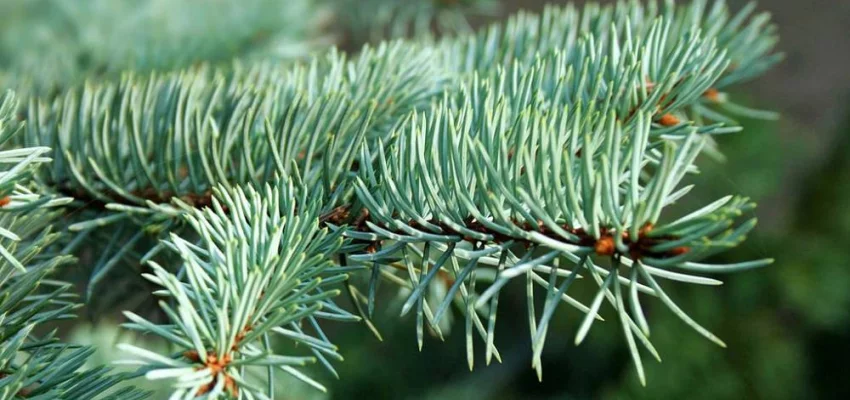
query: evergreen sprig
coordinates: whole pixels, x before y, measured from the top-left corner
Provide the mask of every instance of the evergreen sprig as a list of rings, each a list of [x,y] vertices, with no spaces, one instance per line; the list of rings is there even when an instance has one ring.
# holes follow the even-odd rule
[[[8,92],[0,102],[0,149],[0,163],[3,167],[0,177],[0,295],[0,399],[89,399],[102,398],[141,399],[146,393],[125,385],[121,389],[115,386],[127,379],[126,375],[112,373],[107,366],[84,369],[84,364],[94,351],[91,347],[69,345],[60,341],[55,331],[44,332],[54,322],[73,318],[78,305],[74,300],[70,284],[52,279],[56,270],[74,261],[74,256],[57,253],[55,244],[60,235],[52,226],[61,214],[56,208],[68,203],[71,199],[40,194],[31,184],[31,178],[37,168],[51,159],[45,156],[50,148],[36,147],[10,149],[9,144],[23,129],[16,116],[17,100]]]
[[[497,53],[513,47],[498,44],[498,29],[491,28],[491,38],[483,48],[473,39],[448,54],[464,54],[483,65],[459,65],[472,73],[472,83],[426,113],[414,113],[388,146],[364,146],[362,160],[378,159],[377,165],[362,161],[357,186],[357,202],[364,208],[350,237],[370,244],[368,254],[349,256],[354,261],[374,264],[366,301],[371,311],[380,276],[401,284],[407,295],[401,315],[416,309],[418,342],[421,348],[425,321],[439,336],[443,317],[454,302],[465,316],[468,363],[473,366],[473,337],[477,332],[486,344],[487,361],[498,354],[493,344],[498,291],[512,278],[525,275],[534,358],[532,364],[542,374],[540,358],[549,321],[560,298],[587,314],[576,338],[578,344],[586,335],[603,300],[607,299],[618,312],[641,382],[645,380],[636,343],[640,343],[657,358],[637,293],[655,295],[690,326],[719,345],[724,343],[691,319],[662,291],[655,278],[713,285],[721,282],[677,271],[727,272],[767,265],[770,259],[715,266],[698,261],[739,244],[756,223],[752,219],[735,227],[735,218],[754,208],[746,199],[727,197],[668,225],[661,219],[662,210],[687,194],[693,186],[678,187],[688,173],[698,172],[694,163],[706,143],[706,135],[739,131],[726,116],[705,113],[707,103],[725,103],[715,89],[779,59],[760,50],[771,48],[776,38],[753,38],[764,26],[764,17],[757,18],[738,36],[735,32],[751,9],[731,19],[721,6],[715,6],[704,19],[708,35],[703,37],[700,29],[705,2],[677,12],[669,5],[659,15],[680,15],[679,19],[643,19],[643,9],[587,8],[583,21],[597,21],[612,28],[603,35],[586,34],[564,50],[555,46],[544,56],[537,55],[531,65],[519,58],[503,67]],[[582,268],[601,286],[589,307],[565,294]],[[535,314],[534,283],[546,289],[546,304],[539,321]],[[543,19],[557,15],[562,22],[580,19],[572,9],[550,9]],[[528,38],[546,37],[534,29],[555,29],[538,20],[528,19]],[[505,35],[516,50],[527,45],[515,27]],[[744,55],[738,44],[747,41],[758,51]],[[593,254],[611,259],[603,268]],[[479,296],[476,285],[489,285]],[[483,270],[484,283],[475,276]],[[704,124],[706,118],[721,122]]]
[[[30,102],[26,145],[50,146],[56,162],[40,176],[45,184],[77,200],[71,231],[80,233],[74,246],[98,242],[107,243],[104,255],[96,264],[89,285],[89,297],[103,278],[129,254],[148,252],[143,261],[162,250],[162,245],[150,245],[146,239],[180,231],[182,210],[169,205],[175,198],[198,207],[211,205],[211,189],[217,185],[264,184],[277,174],[290,175],[295,169],[307,184],[320,184],[329,198],[325,206],[342,201],[347,186],[339,184],[346,176],[361,144],[384,136],[411,110],[425,107],[448,80],[432,62],[431,50],[395,43],[364,50],[354,61],[335,51],[304,66],[288,67],[272,63],[245,66],[240,63],[226,69],[212,68],[148,76],[127,75],[120,83],[89,84],[50,102]],[[120,238],[101,230],[107,226],[119,226]]]
[[[319,227],[318,221],[321,205],[321,196],[314,197],[315,192],[299,189],[286,179],[257,191],[249,186],[247,190],[217,188],[211,207],[199,210],[183,203],[188,222],[201,238],[200,247],[173,234],[167,246],[183,260],[178,276],[153,262],[153,273],[144,276],[163,289],[154,293],[165,298],[159,302],[167,317],[167,324],[156,324],[128,311],[128,328],[161,336],[180,351],[174,356],[168,357],[128,344],[119,347],[141,358],[141,364],[149,365],[145,376],[149,379],[176,378],[174,396],[180,398],[206,395],[212,399],[226,392],[233,397],[266,399],[274,394],[275,373],[286,372],[322,390],[323,386],[296,368],[318,359],[335,375],[329,360],[342,358],[320,327],[318,319],[357,321],[357,317],[335,305],[331,300],[341,292],[333,287],[347,279],[346,269],[336,267],[328,256],[339,252],[343,242],[342,236]],[[313,357],[279,355],[273,346],[278,338],[291,340],[308,348]],[[258,366],[267,371],[266,384],[259,386],[250,376]]]
[[[734,102],[725,91],[729,88],[758,76],[782,60],[783,54],[774,51],[778,40],[777,27],[772,24],[768,13],[755,13],[755,3],[750,3],[736,13],[730,11],[725,1],[695,0],[686,5],[677,5],[674,1],[648,2],[629,0],[602,6],[594,2],[587,3],[580,9],[571,4],[564,6],[547,6],[540,15],[521,11],[504,22],[493,24],[473,35],[443,40],[439,45],[447,55],[445,60],[452,70],[465,74],[477,73],[482,76],[492,76],[499,68],[530,67],[540,57],[559,51],[565,63],[580,71],[586,61],[597,66],[604,62],[607,66],[596,70],[613,75],[622,66],[634,60],[622,57],[628,51],[644,53],[643,64],[652,64],[652,68],[644,68],[646,84],[650,91],[657,86],[660,79],[667,80],[674,77],[662,73],[671,71],[661,68],[681,49],[674,46],[695,44],[683,39],[699,37],[702,45],[677,55],[686,59],[706,57],[702,50],[716,48],[728,64],[714,71],[721,74],[698,102],[694,102],[686,119],[701,125],[714,121],[736,126],[735,117],[775,118],[775,114],[749,108]],[[702,71],[700,78],[710,78],[711,71]],[[683,74],[673,79],[685,79],[696,78]],[[577,83],[577,76],[570,80]]]
[[[768,265],[771,260],[712,266],[697,261],[737,245],[755,225],[754,219],[734,227],[735,219],[753,208],[746,199],[727,197],[672,222],[664,223],[663,210],[687,193],[691,187],[679,187],[702,148],[696,127],[683,137],[652,144],[649,114],[637,112],[634,126],[627,129],[614,112],[591,106],[539,111],[531,106],[512,118],[505,99],[483,99],[483,109],[477,110],[469,103],[457,110],[442,105],[428,118],[414,116],[391,147],[378,146],[377,166],[364,168],[356,186],[358,198],[369,216],[358,229],[347,233],[351,238],[381,244],[373,253],[349,256],[350,260],[374,262],[374,268],[384,274],[401,271],[412,290],[402,309],[402,316],[415,308],[420,347],[425,318],[436,331],[453,302],[458,302],[466,318],[468,365],[473,365],[472,336],[478,331],[487,345],[488,363],[491,357],[499,290],[512,278],[525,276],[536,369],[541,373],[540,357],[549,320],[561,298],[587,315],[575,341],[580,344],[592,324],[605,293],[620,313],[642,382],[643,374],[634,337],[657,357],[648,340],[649,331],[638,296],[639,291],[659,298],[689,325],[719,345],[723,343],[683,313],[658,286],[656,278],[715,286],[721,282],[687,273],[729,271]],[[589,307],[567,296],[566,291],[581,272],[597,280],[601,290]],[[534,284],[546,289],[546,306],[539,320],[534,316]],[[433,303],[422,298],[435,285],[444,285],[444,297]],[[498,271],[491,283],[477,281],[476,272],[487,269]],[[631,315],[626,314],[620,283],[628,289]],[[363,147],[364,159],[371,159],[369,148]],[[449,279],[437,278],[442,271]]]

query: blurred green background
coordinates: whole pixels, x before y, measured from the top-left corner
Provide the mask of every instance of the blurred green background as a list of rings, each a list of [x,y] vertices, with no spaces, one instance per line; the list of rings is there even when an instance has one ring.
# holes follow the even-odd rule
[[[718,348],[692,331],[656,301],[646,304],[653,340],[664,361],[660,364],[646,359],[648,386],[640,387],[618,327],[612,322],[600,324],[579,348],[572,344],[579,316],[565,307],[557,313],[543,354],[544,374],[540,383],[531,367],[523,288],[512,285],[500,303],[500,323],[496,336],[504,361],[485,368],[483,351],[477,354],[475,371],[468,371],[462,334],[450,334],[444,343],[428,337],[421,353],[417,349],[412,317],[400,319],[393,308],[375,320],[386,340],[378,342],[365,327],[330,323],[327,330],[347,359],[338,365],[339,381],[317,372],[330,391],[327,395],[304,390],[295,383],[284,387],[283,398],[384,399],[621,399],[632,398],[659,399],[850,399],[846,362],[850,357],[850,117],[850,0],[779,1],[761,0],[758,8],[771,12],[782,33],[781,50],[787,54],[786,61],[763,78],[738,88],[735,96],[756,107],[779,111],[783,117],[777,121],[743,120],[744,132],[718,139],[727,161],[702,160],[703,173],[694,180],[697,185],[689,207],[735,192],[757,200],[760,226],[743,246],[723,256],[731,261],[773,256],[777,261],[769,268],[721,277],[726,283],[720,287],[669,286],[671,294],[693,317],[726,341],[729,349]],[[503,1],[505,14],[517,8],[540,9],[544,1]],[[75,336],[82,342],[91,337],[84,329]],[[730,1],[735,9],[743,2]]]

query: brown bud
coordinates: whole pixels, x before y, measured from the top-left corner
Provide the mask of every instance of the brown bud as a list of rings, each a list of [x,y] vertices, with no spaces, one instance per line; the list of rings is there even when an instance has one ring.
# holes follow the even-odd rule
[[[703,95],[705,98],[713,102],[719,102],[719,99],[720,93],[717,89],[713,88],[708,88]]]
[[[660,124],[666,127],[676,126],[677,125],[681,122],[679,118],[672,114],[668,113],[663,115],[656,121]]]
[[[238,387],[235,381],[230,375],[226,375],[225,378],[225,390],[234,398],[239,398],[238,389]]]
[[[597,255],[610,255],[614,254],[615,246],[613,237],[609,235],[606,235],[599,238],[594,245],[594,249]]]
[[[654,227],[655,226],[651,223],[647,222],[640,228],[639,232],[639,236],[642,237],[646,235],[651,232]]]
[[[189,350],[184,352],[183,351],[183,356],[191,361],[195,362],[199,362],[200,360],[198,352],[195,350]]]
[[[686,246],[682,246],[674,248],[673,249],[669,251],[671,255],[676,256],[682,255],[688,253],[690,250],[690,248]]]

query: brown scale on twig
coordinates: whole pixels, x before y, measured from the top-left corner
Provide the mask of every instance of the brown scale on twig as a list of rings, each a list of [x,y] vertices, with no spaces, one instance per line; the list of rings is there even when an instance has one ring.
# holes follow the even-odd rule
[[[319,221],[322,223],[326,222],[331,223],[337,225],[341,224],[350,217],[349,207],[345,206],[340,206],[333,209],[324,215],[320,216]]]
[[[715,103],[720,102],[720,93],[717,89],[713,88],[709,88],[703,95],[705,98]]]
[[[205,369],[209,370],[212,376],[212,380],[208,383],[200,387],[196,393],[196,396],[202,396],[210,391],[218,384],[218,380],[223,376],[225,390],[233,397],[238,398],[238,387],[234,379],[225,371],[232,361],[231,355],[227,353],[219,359],[215,354],[208,354],[204,363],[203,367],[198,367],[197,370]],[[190,350],[183,353],[184,357],[194,362],[202,362],[196,350]]]
[[[615,242],[613,238],[610,234],[606,234],[597,239],[594,245],[594,250],[597,255],[613,255],[616,250]]]
[[[678,125],[681,123],[681,120],[676,116],[670,113],[666,113],[658,118],[657,121],[661,126],[670,127]]]
[[[235,380],[225,371],[232,361],[232,353],[238,352],[238,346],[245,337],[252,329],[251,325],[246,325],[236,336],[229,352],[225,353],[220,359],[213,350],[208,350],[206,359],[201,366],[197,367],[197,370],[205,369],[209,370],[213,378],[211,381],[198,389],[196,396],[201,396],[211,391],[218,383],[218,378],[223,377],[225,390],[233,397],[238,398],[238,387]],[[195,363],[202,363],[199,354],[196,350],[188,350],[182,353],[183,357]]]
[[[357,218],[354,222],[353,226],[358,227],[360,227],[364,225],[366,220],[368,219],[370,214],[367,208],[362,208],[360,213]]]
[[[252,330],[252,326],[250,324],[246,324],[237,334],[234,339],[234,343],[231,347],[231,351],[237,351],[239,345],[244,339]],[[260,300],[264,296],[265,292],[260,293]],[[248,320],[251,320],[251,316],[249,316]]]
[[[628,254],[631,259],[636,260],[644,257],[661,258],[669,258],[684,254],[690,251],[690,248],[683,246],[677,247],[671,250],[662,252],[655,252],[650,249],[655,246],[666,241],[678,240],[677,236],[665,235],[654,237],[648,236],[653,228],[652,224],[647,223],[639,230],[637,240],[632,239],[629,232],[623,232],[621,236],[623,244],[628,248]],[[609,230],[603,228],[600,238],[595,241],[594,246],[594,250],[597,255],[604,256],[610,256],[618,253],[613,235]]]

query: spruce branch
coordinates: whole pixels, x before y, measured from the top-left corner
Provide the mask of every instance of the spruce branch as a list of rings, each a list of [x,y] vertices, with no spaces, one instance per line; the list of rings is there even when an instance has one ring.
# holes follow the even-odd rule
[[[147,366],[146,378],[151,379],[172,379],[175,396],[216,398],[225,394],[235,398],[272,398],[273,386],[260,385],[250,374],[266,371],[265,382],[273,384],[276,373],[287,373],[322,390],[323,386],[297,369],[307,363],[319,361],[333,374],[337,375],[329,361],[343,359],[317,323],[319,319],[354,321],[359,319],[335,305],[332,299],[340,292],[332,287],[347,279],[346,269],[335,266],[330,259],[344,244],[341,235],[319,227],[318,220],[322,206],[321,197],[290,181],[283,179],[260,190],[216,188],[212,206],[199,211],[184,203],[187,221],[202,239],[199,246],[173,235],[166,245],[184,260],[178,276],[153,263],[153,273],[144,276],[162,288],[155,293],[164,298],[159,304],[169,317],[167,323],[157,325],[128,311],[128,328],[160,336],[179,350],[173,356],[163,356],[126,343],[121,348],[137,356],[140,363]],[[308,348],[312,356],[282,356],[274,349],[276,339],[291,340]]]
[[[583,341],[605,299],[617,310],[642,384],[645,380],[637,344],[656,356],[638,293],[659,297],[666,306],[703,336],[722,345],[721,341],[690,318],[663,291],[656,278],[699,284],[717,285],[720,281],[686,273],[703,259],[739,244],[755,224],[755,219],[736,225],[735,219],[754,207],[746,199],[729,197],[667,226],[662,217],[665,208],[688,193],[690,186],[679,187],[686,175],[698,172],[694,162],[706,144],[705,135],[739,130],[720,123],[702,125],[697,106],[704,101],[717,101],[715,86],[729,75],[730,55],[735,55],[734,41],[727,43],[731,50],[717,48],[717,31],[723,31],[724,14],[714,8],[707,19],[712,30],[705,39],[696,27],[680,31],[677,20],[659,19],[645,26],[625,20],[621,29],[615,24],[601,40],[588,33],[565,51],[556,48],[530,66],[516,59],[505,68],[495,63],[471,70],[473,82],[426,113],[414,113],[387,146],[362,147],[363,160],[378,159],[374,165],[362,161],[356,186],[357,198],[369,217],[346,234],[354,239],[379,244],[367,246],[367,255],[350,255],[349,260],[372,266],[372,277],[392,275],[407,295],[401,315],[416,309],[419,346],[424,320],[440,335],[442,317],[453,302],[465,317],[468,361],[473,366],[473,338],[477,333],[487,345],[488,362],[495,352],[492,335],[498,292],[512,278],[525,276],[534,356],[532,365],[542,377],[540,356],[552,313],[560,299],[587,314],[575,341]],[[600,289],[589,307],[565,294],[580,272],[596,281]],[[483,293],[475,293],[477,271],[494,267],[499,273]],[[695,270],[727,272],[767,265],[770,259]],[[538,320],[533,297],[535,284],[546,288],[546,305]],[[411,251],[422,259],[419,270],[397,266]],[[699,16],[704,3],[696,2],[689,11]],[[424,300],[425,293],[442,292],[443,298]],[[607,268],[599,266],[599,257],[612,260]],[[751,33],[764,23],[763,18],[750,26]],[[443,251],[431,257],[425,246]],[[373,294],[377,280],[372,278],[368,292]],[[442,272],[451,276],[446,280],[436,279]],[[487,60],[479,54],[466,60]],[[365,300],[372,310],[374,295]],[[746,13],[729,24],[740,24]],[[489,320],[486,332],[481,321]]]
[[[649,57],[643,60],[647,90],[653,90],[659,77],[667,79],[671,71],[660,68],[684,37],[700,36],[705,45],[719,50],[728,61],[720,70],[721,75],[691,107],[687,120],[734,123],[734,116],[773,118],[775,114],[749,109],[733,102],[726,90],[732,86],[759,76],[783,59],[783,54],[774,51],[778,40],[777,27],[772,24],[768,13],[755,13],[755,4],[751,3],[735,13],[730,11],[725,1],[694,0],[684,5],[668,0],[643,3],[633,0],[622,0],[613,5],[585,4],[581,9],[571,4],[564,6],[547,6],[540,15],[522,11],[502,23],[495,23],[473,35],[445,39],[439,43],[452,70],[467,74],[475,72],[483,76],[490,76],[500,68],[532,65],[538,57],[557,51],[578,71],[585,61],[597,64],[607,61],[606,73],[615,73],[623,62],[622,56],[630,46],[646,48]],[[700,57],[701,50],[694,49],[695,53],[685,53],[692,57]],[[659,18],[666,22],[659,29]],[[677,77],[689,80],[688,74]],[[707,77],[713,73],[705,71]]]
[[[349,260],[369,263],[386,272],[408,250],[420,254],[422,265],[418,277],[409,266],[401,276],[414,282],[401,315],[416,307],[419,316],[430,303],[421,299],[435,285],[446,285],[446,281],[435,280],[439,270],[451,275],[443,300],[429,306],[438,310],[428,320],[436,330],[448,306],[459,298],[467,324],[468,352],[472,366],[472,336],[477,332],[490,348],[492,328],[485,334],[481,320],[496,318],[487,313],[500,290],[513,278],[524,277],[530,289],[535,282],[547,288],[547,307],[538,324],[531,290],[528,296],[535,359],[532,365],[542,374],[539,355],[556,299],[560,298],[587,314],[576,341],[580,343],[593,323],[602,300],[607,299],[622,313],[623,294],[615,295],[621,283],[629,286],[633,314],[621,316],[640,376],[644,380],[634,341],[639,341],[654,355],[637,292],[658,297],[695,330],[721,345],[721,341],[691,320],[666,296],[654,278],[715,286],[721,282],[686,272],[701,260],[738,244],[755,224],[754,219],[735,226],[735,219],[753,208],[746,199],[728,197],[671,223],[664,223],[662,211],[690,190],[679,183],[692,171],[702,146],[694,127],[687,136],[654,143],[650,141],[650,115],[638,111],[633,126],[627,129],[612,110],[590,105],[543,111],[530,107],[513,116],[505,99],[471,97],[461,108],[440,104],[429,117],[413,116],[389,148],[378,146],[377,166],[362,169],[356,185],[357,196],[370,216],[359,229],[345,233],[355,239],[382,243],[379,251],[349,256]],[[589,307],[565,296],[566,289],[582,272],[593,277],[600,286],[599,294]],[[481,294],[475,292],[475,271],[496,266],[499,270],[493,282]],[[770,264],[770,259],[728,266],[707,267],[701,273],[716,268],[728,271]],[[622,266],[646,279],[617,277]],[[599,265],[595,257],[614,259],[617,263],[607,268]],[[362,148],[363,159],[372,159],[369,147]],[[438,249],[437,255],[429,255],[424,246]],[[558,261],[573,264],[565,269]]]
[[[72,199],[40,194],[30,183],[36,168],[51,160],[44,156],[51,149],[42,147],[10,148],[15,136],[22,133],[16,114],[17,102],[13,94],[7,93],[0,103],[0,150],[0,163],[3,167],[0,177],[0,254],[2,258],[0,262],[0,399],[40,398],[45,399],[115,398],[140,399],[148,395],[130,386],[117,387],[128,376],[114,373],[105,367],[84,369],[84,364],[94,350],[90,347],[69,345],[61,342],[55,332],[39,333],[52,323],[74,317],[74,312],[78,307],[70,290],[70,285],[53,279],[56,270],[74,261],[72,256],[55,253],[55,244],[60,235],[51,227],[59,215],[57,207],[68,203]]]
[[[69,228],[86,236],[107,226],[127,226],[125,239],[118,241],[95,266],[88,294],[128,253],[155,254],[162,249],[161,245],[136,251],[137,246],[172,232],[181,232],[182,209],[170,205],[174,199],[199,207],[210,204],[212,186],[221,185],[232,187],[247,184],[263,185],[277,174],[285,176],[298,171],[306,185],[323,185],[329,204],[342,201],[347,185],[342,184],[347,178],[360,145],[385,136],[411,110],[425,107],[448,80],[434,62],[429,49],[395,43],[365,49],[355,61],[335,51],[304,66],[287,67],[272,63],[245,66],[239,63],[225,70],[210,67],[176,73],[145,76],[128,75],[119,83],[92,83],[50,102],[31,102],[27,117],[30,122],[24,144],[53,146],[54,164],[39,177],[45,184],[78,200]]]

